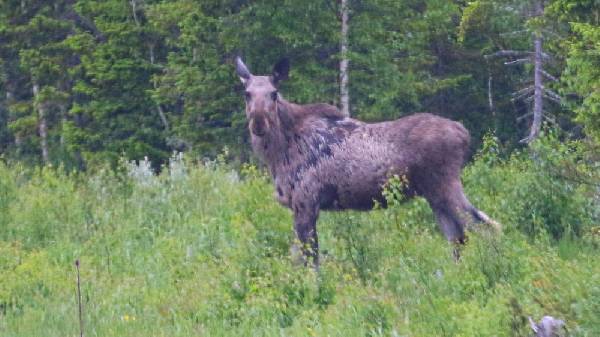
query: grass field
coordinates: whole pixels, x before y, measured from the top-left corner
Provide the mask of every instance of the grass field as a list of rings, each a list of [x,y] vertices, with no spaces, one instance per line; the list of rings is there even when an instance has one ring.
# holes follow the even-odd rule
[[[389,209],[363,213],[354,212],[322,213],[319,225],[323,264],[319,273],[293,264],[289,252],[292,241],[291,213],[274,202],[269,179],[252,165],[236,171],[223,162],[196,163],[177,160],[159,176],[153,175],[146,165],[124,164],[119,171],[103,170],[85,174],[70,174],[51,168],[33,170],[0,163],[0,336],[79,336],[75,260],[80,259],[84,326],[85,336],[531,336],[526,317],[549,315],[565,320],[570,336],[600,336],[600,239],[597,205],[583,186],[548,178],[537,164],[522,157],[500,160],[483,154],[465,170],[464,181],[472,202],[505,225],[502,236],[480,230],[472,232],[459,263],[452,262],[452,248],[439,233],[427,204],[421,198],[401,203],[394,201]]]

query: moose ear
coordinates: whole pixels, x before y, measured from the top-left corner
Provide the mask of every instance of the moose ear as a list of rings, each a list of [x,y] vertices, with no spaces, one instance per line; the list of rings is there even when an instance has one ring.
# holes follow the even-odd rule
[[[285,80],[288,78],[289,71],[290,67],[289,59],[287,58],[283,58],[274,66],[272,74],[272,80],[273,84],[277,85],[280,81]]]
[[[236,58],[236,71],[242,83],[245,84],[250,79],[251,75],[251,74],[247,67],[243,62],[239,56],[237,57]]]

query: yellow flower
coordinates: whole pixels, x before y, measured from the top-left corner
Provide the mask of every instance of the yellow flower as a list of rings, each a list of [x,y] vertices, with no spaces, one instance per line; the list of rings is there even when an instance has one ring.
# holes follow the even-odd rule
[[[126,322],[131,321],[135,321],[136,319],[136,317],[134,316],[130,316],[126,314],[122,316],[122,320]]]

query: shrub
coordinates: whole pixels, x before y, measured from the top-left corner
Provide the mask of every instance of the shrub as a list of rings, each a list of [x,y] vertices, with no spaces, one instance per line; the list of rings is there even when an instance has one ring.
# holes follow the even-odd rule
[[[567,179],[556,174],[555,157],[578,157],[576,148],[560,143],[551,134],[537,141],[530,151],[513,153],[508,159],[502,159],[493,137],[486,137],[484,150],[477,155],[474,163],[466,169],[465,178],[468,193],[479,208],[487,210],[504,223],[512,225],[532,238],[548,233],[553,240],[559,240],[567,235],[580,236],[598,220],[594,210],[597,206],[588,195],[589,187]]]

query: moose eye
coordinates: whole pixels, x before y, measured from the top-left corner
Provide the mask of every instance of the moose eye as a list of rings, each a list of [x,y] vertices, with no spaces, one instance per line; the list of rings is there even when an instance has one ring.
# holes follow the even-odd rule
[[[245,93],[245,98],[248,102],[251,98],[251,93],[247,91]]]
[[[274,101],[276,101],[278,96],[278,92],[276,91],[272,91],[270,95],[271,95],[271,99]]]

